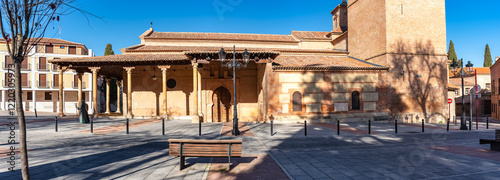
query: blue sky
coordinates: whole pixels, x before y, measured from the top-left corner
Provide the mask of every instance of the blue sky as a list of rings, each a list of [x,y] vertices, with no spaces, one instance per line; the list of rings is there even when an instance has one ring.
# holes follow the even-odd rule
[[[254,0],[195,0],[175,1],[171,0],[153,1],[139,1],[125,0],[117,1],[88,0],[79,2],[80,8],[102,17],[103,21],[97,18],[89,17],[89,21],[79,13],[75,13],[62,17],[61,21],[50,25],[53,31],[48,33],[46,37],[60,38],[85,44],[88,48],[93,49],[97,56],[103,55],[106,44],[111,43],[116,54],[120,54],[119,49],[135,45],[140,43],[138,36],[148,29],[152,20],[155,31],[176,32],[217,32],[240,33],[289,34],[291,30],[317,31],[330,31],[332,27],[330,11],[342,1],[340,0],[291,1],[277,0],[272,1]],[[490,0],[481,2],[460,0],[446,0],[447,20],[447,39],[454,42],[458,57],[471,62],[478,67],[483,65],[485,44],[489,44],[493,58],[500,55],[500,16],[498,12],[500,1]],[[62,34],[55,33],[60,25]]]

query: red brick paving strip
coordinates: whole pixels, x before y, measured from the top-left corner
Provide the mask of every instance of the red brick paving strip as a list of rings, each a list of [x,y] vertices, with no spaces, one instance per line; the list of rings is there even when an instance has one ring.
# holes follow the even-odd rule
[[[207,180],[223,180],[246,179],[250,180],[261,179],[278,180],[285,179],[289,179],[276,163],[269,155],[265,154],[260,154],[256,155],[244,155],[240,158],[231,158],[231,170],[227,172],[228,164],[228,158],[214,158],[210,169],[208,175]]]
[[[126,123],[122,123],[124,124],[119,124],[105,127],[99,128],[94,129],[94,134],[99,135],[104,135],[121,131],[126,131]],[[129,129],[154,123],[161,121],[160,119],[150,119],[146,120],[140,120],[132,122],[129,122]],[[90,130],[85,130],[87,131],[80,131],[77,133],[90,133]]]
[[[452,145],[448,145],[450,146],[439,146],[427,147],[430,149],[438,150],[446,152],[451,153],[462,155],[479,158],[489,160],[500,161],[500,152],[493,151],[485,149],[477,148],[462,146]]]
[[[245,123],[239,123],[239,127],[238,128],[240,132],[240,136],[255,136]],[[221,133],[221,136],[234,136],[232,135],[233,123],[231,122],[227,122],[229,123],[224,123]]]
[[[368,130],[364,130],[355,128],[342,125],[340,125],[340,131],[342,132],[346,132],[352,134],[368,134]],[[316,125],[331,129],[336,130],[337,130],[337,126],[336,124],[324,123],[313,123],[311,124]],[[371,134],[378,134],[380,133],[373,132],[372,130]]]

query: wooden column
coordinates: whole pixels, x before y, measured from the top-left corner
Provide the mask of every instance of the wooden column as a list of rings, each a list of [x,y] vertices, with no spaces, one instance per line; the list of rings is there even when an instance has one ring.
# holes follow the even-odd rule
[[[61,117],[65,116],[64,111],[64,103],[63,98],[64,100],[63,92],[64,94],[63,88],[64,90],[63,76],[66,69],[65,68],[65,67],[58,66],[59,80],[59,95],[58,93],[59,99],[59,109],[58,116]]]
[[[132,96],[131,98],[132,90],[132,72],[135,67],[124,67],[124,68],[127,72],[127,118],[133,118],[132,107]]]
[[[111,78],[105,78],[106,82],[106,112],[104,113],[109,114],[110,114],[110,84]]]
[[[163,95],[163,109],[162,113],[166,118],[168,115],[167,96],[167,70],[171,67],[169,66],[159,66],[162,72],[162,77]]]
[[[116,112],[120,114],[121,114],[121,89],[120,90],[121,86],[121,80],[116,79],[118,80],[116,80],[117,88],[117,110]]]
[[[93,114],[96,115],[98,114],[97,105],[98,104],[97,99],[97,92],[98,94],[97,88],[97,84],[98,72],[100,69],[100,67],[89,67],[89,68],[92,72],[92,96],[93,110]]]
[[[81,107],[82,97],[82,82],[83,84],[82,80],[83,72],[77,72],[78,82],[78,107]],[[77,116],[80,112],[80,110],[77,110]]]
[[[194,96],[193,102],[194,116],[198,117],[198,63],[195,61],[192,62],[193,70],[193,98]]]

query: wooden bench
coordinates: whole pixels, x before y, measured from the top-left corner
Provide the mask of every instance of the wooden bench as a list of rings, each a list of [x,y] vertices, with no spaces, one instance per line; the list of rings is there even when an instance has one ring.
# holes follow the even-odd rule
[[[229,157],[229,164],[228,169],[230,170],[231,157],[241,157],[242,151],[242,140],[205,140],[183,139],[169,139],[169,155],[173,156],[180,157],[180,170],[185,169],[185,157]]]
[[[495,130],[495,138],[494,140],[488,139],[480,139],[480,144],[490,144],[490,149],[494,151],[500,151],[500,130],[496,129],[498,130]]]

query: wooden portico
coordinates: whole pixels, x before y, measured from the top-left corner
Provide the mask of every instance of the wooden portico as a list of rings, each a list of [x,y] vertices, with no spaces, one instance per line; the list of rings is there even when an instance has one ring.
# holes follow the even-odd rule
[[[172,116],[172,107],[179,108],[174,103],[183,103],[181,102],[173,102],[169,103],[167,94],[170,88],[167,86],[171,77],[169,74],[174,73],[180,73],[192,70],[192,88],[173,88],[179,91],[184,91],[186,95],[186,106],[185,115],[193,118],[193,121],[198,121],[201,116],[205,116],[204,122],[216,122],[212,116],[212,110],[207,110],[208,105],[217,106],[217,103],[211,102],[202,102],[202,86],[206,88],[210,87],[220,82],[225,82],[223,89],[232,89],[232,81],[227,81],[236,76],[232,74],[224,73],[220,76],[214,74],[216,73],[221,74],[222,70],[216,69],[220,67],[220,61],[218,55],[220,48],[214,47],[203,48],[205,49],[186,50],[181,53],[157,54],[129,54],[82,58],[66,59],[59,59],[49,60],[50,63],[58,65],[59,75],[69,70],[75,70],[78,74],[78,93],[79,107],[82,99],[81,86],[82,86],[81,79],[83,73],[88,72],[93,74],[93,88],[92,92],[93,104],[94,109],[90,112],[97,115],[97,93],[98,75],[106,79],[106,110],[105,114],[110,114],[109,89],[110,83],[109,79],[116,79],[118,96],[117,101],[118,109],[115,114],[122,114],[129,118],[136,116],[136,110],[138,115],[143,117],[145,113],[142,106],[147,106],[154,103],[148,101],[154,99],[158,99],[158,105],[154,105],[147,111],[151,111],[151,116]],[[248,49],[250,56],[250,64],[263,72],[270,70],[272,61],[280,54],[274,51],[265,51],[261,49]],[[137,95],[134,101],[132,93],[136,92],[144,94],[149,91],[155,92],[157,75],[161,85],[161,91],[152,94],[150,93],[145,96]],[[120,112],[120,93],[121,85],[123,85],[123,90],[124,112]],[[236,57],[237,61],[242,61],[242,54],[245,49],[240,48],[236,48]],[[184,75],[177,75],[179,83],[185,83],[185,72]],[[216,96],[223,92],[216,89],[211,96]],[[59,116],[64,116],[64,110],[62,106],[59,109]],[[233,60],[233,53],[228,53],[226,59]],[[260,84],[265,84],[265,78],[260,78]],[[265,110],[259,110],[261,112],[259,116],[265,116]],[[63,86],[59,85],[59,92],[63,92]],[[59,84],[63,84],[63,79],[59,78]],[[193,108],[196,113],[190,112],[189,108]],[[237,93],[242,92],[239,87]],[[230,115],[229,110],[225,113]],[[206,121],[208,115],[210,120]],[[264,101],[267,98],[260,98]],[[237,76],[241,73],[237,72]],[[260,103],[264,105],[267,103]],[[265,107],[258,108],[265,109]]]

